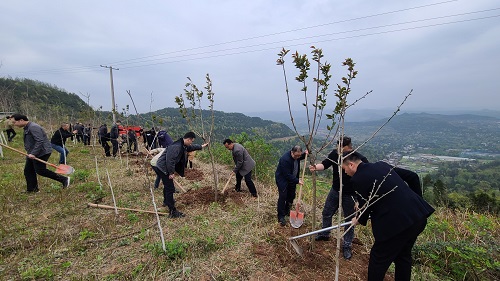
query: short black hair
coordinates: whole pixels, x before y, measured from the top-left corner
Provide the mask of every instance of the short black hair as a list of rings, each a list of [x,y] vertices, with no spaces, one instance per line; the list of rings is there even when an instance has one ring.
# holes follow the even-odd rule
[[[224,145],[227,144],[229,145],[234,142],[230,139],[225,139],[223,142]]]
[[[351,138],[347,136],[343,136],[342,141],[342,145],[345,146],[351,146],[352,144]],[[340,144],[340,140],[341,139],[337,140],[337,144]]]
[[[345,152],[343,153],[343,157],[345,157],[343,161],[345,162],[343,163],[351,162],[355,162],[362,161],[358,153],[353,153],[352,151],[350,152]]]
[[[26,115],[15,113],[17,114],[14,114],[10,117],[13,118],[14,118],[14,120],[18,121],[20,120],[29,121],[29,120]]]
[[[184,136],[183,138],[185,139],[192,138],[190,139],[195,139],[196,137],[195,133],[193,132],[187,132]]]

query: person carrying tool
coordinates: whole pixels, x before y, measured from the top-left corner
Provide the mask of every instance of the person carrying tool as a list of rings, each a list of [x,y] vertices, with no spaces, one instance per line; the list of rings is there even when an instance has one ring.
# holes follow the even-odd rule
[[[331,226],[333,216],[337,211],[339,207],[340,180],[337,163],[339,156],[339,151],[342,146],[342,152],[349,152],[353,150],[351,138],[346,136],[343,137],[343,138],[337,141],[337,147],[319,164],[312,165],[309,167],[310,171],[321,171],[333,166],[333,177],[332,186],[326,199],[322,214],[322,228],[326,228]],[[350,176],[346,174],[344,170],[342,170],[342,182],[343,186],[342,193],[342,208],[344,217],[346,222],[350,221],[355,211],[355,207],[356,203],[355,194],[350,182]],[[349,226],[345,226],[344,229],[349,231],[344,235],[342,249],[344,258],[349,260],[352,256],[352,243],[354,236],[354,228],[349,229]],[[330,231],[326,231],[318,234],[315,238],[316,241],[328,241],[330,238]],[[367,158],[357,152],[353,152],[364,162],[368,162]]]
[[[41,126],[28,120],[27,116],[20,114],[15,114],[11,116],[14,120],[14,125],[24,129],[24,146],[27,154],[24,170],[24,175],[26,180],[28,193],[34,193],[39,192],[37,177],[38,175],[55,180],[61,183],[63,188],[69,187],[70,183],[70,177],[64,177],[46,168],[46,164],[36,160],[36,158],[47,161],[51,155],[52,149],[50,142],[45,132]]]
[[[286,226],[286,221],[285,217],[290,213],[290,209],[295,198],[297,184],[303,184],[302,179],[299,178],[300,166],[300,161],[304,159],[307,152],[303,152],[300,146],[296,145],[290,150],[283,154],[279,161],[278,165],[275,172],[275,179],[279,194],[277,205],[277,211],[278,221],[281,226]]]
[[[173,195],[175,191],[174,180],[175,171],[182,177],[184,176],[185,165],[186,161],[186,152],[195,150],[199,150],[208,145],[208,143],[202,144],[204,145],[193,144],[196,137],[195,133],[189,132],[169,146],[160,156],[155,166],[161,171],[160,175],[164,186],[163,194],[164,196],[163,207],[168,207],[169,211],[169,218],[178,218],[186,216],[175,208],[175,203]]]
[[[394,167],[382,161],[374,163],[363,163],[359,155],[355,154],[346,155],[341,166],[351,178],[350,182],[354,190],[360,194],[360,216],[352,218],[352,225],[360,224],[366,225],[369,218],[371,219],[372,230],[375,241],[371,249],[368,270],[368,281],[382,281],[391,263],[395,263],[395,280],[409,281],[411,277],[412,258],[411,254],[413,246],[418,236],[425,228],[428,218],[435,210],[421,197],[417,188],[408,186],[411,180],[402,178],[399,174],[394,172]],[[410,179],[415,177],[408,174]]]
[[[55,150],[60,154],[59,164],[66,164],[67,158],[68,153],[69,155],[69,151],[65,146],[66,139],[71,137],[72,136],[77,133],[77,132],[76,128],[73,132],[69,132],[70,127],[69,123],[62,123],[61,127],[56,131],[54,133],[51,139],[51,147]]]
[[[233,169],[233,172],[236,176],[236,182],[235,189],[237,192],[241,192],[241,182],[244,177],[244,179],[249,191],[253,197],[258,197],[256,187],[251,178],[252,174],[251,172],[256,164],[248,152],[241,144],[235,143],[231,139],[226,139],[222,142],[227,149],[232,151],[232,155],[235,166]]]

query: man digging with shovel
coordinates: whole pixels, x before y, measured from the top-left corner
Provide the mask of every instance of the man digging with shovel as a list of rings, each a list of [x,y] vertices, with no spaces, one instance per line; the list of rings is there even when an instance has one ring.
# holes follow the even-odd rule
[[[25,164],[24,173],[27,184],[27,193],[35,193],[39,191],[37,179],[37,175],[53,179],[61,183],[63,188],[69,187],[70,181],[70,177],[64,177],[46,168],[46,162],[50,157],[52,150],[51,144],[45,132],[41,126],[28,120],[27,116],[20,114],[15,114],[11,116],[14,120],[14,125],[21,128],[24,128],[24,146],[27,152],[27,155]]]

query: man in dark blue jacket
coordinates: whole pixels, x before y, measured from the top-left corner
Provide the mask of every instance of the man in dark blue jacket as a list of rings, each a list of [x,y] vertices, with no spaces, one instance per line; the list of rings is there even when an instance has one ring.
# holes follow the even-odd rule
[[[169,211],[169,218],[175,218],[184,217],[184,214],[176,209],[173,195],[175,191],[175,188],[173,180],[176,172],[182,177],[184,176],[184,172],[186,160],[186,153],[190,151],[199,150],[208,145],[208,142],[202,145],[192,144],[197,136],[192,132],[188,132],[184,136],[167,147],[165,151],[161,154],[155,166],[161,171],[160,175],[164,186],[163,193],[164,196],[163,207],[168,207]]]
[[[411,251],[418,236],[425,228],[427,219],[435,210],[418,194],[418,190],[410,188],[402,177],[394,171],[394,167],[384,162],[368,163],[363,163],[357,154],[346,155],[342,167],[351,178],[351,183],[354,189],[359,195],[361,215],[351,220],[353,225],[359,224],[366,225],[369,217],[371,220],[372,230],[375,241],[371,249],[368,270],[368,280],[373,281],[383,280],[386,272],[392,262],[395,262],[395,280],[410,280],[412,262]],[[406,180],[411,183],[411,179]]]
[[[275,174],[275,178],[279,194],[277,205],[277,211],[278,221],[282,227],[286,225],[285,216],[289,214],[291,206],[295,197],[297,184],[304,184],[300,178],[299,180],[300,161],[304,159],[306,154],[302,152],[302,148],[299,146],[294,146],[291,150],[286,152],[280,159]]]

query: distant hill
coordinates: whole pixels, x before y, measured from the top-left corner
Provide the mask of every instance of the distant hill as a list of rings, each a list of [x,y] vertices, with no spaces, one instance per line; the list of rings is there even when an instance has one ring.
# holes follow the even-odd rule
[[[495,154],[500,154],[500,118],[466,114],[458,115],[446,115],[422,113],[405,113],[396,116],[381,130],[371,142],[374,146],[384,147],[403,148],[409,145],[419,147],[424,150],[427,149],[429,153],[436,151],[455,151],[474,150],[487,152]],[[388,119],[379,119],[381,120],[366,122],[346,122],[346,132],[358,140],[365,140],[383,124]]]
[[[263,119],[259,117],[250,117],[240,113],[227,113],[220,111],[214,111],[214,135],[215,139],[221,141],[231,135],[244,132],[250,135],[258,135],[266,139],[270,139],[286,137],[294,135],[293,131],[284,124]],[[174,136],[180,136],[189,130],[187,123],[182,117],[178,108],[165,108],[151,113],[141,114],[138,116],[130,116],[130,122],[144,126],[147,130],[154,125],[165,129]],[[210,110],[203,110],[203,117],[206,122],[210,122],[211,114]],[[208,123],[205,126],[205,131],[210,130]]]

